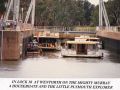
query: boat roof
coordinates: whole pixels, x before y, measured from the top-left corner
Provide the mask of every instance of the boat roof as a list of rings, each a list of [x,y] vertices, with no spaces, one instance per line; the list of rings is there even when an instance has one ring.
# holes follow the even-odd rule
[[[99,40],[99,38],[95,37],[88,37],[84,36],[86,37],[82,36],[84,37],[75,37],[75,39],[90,39]]]
[[[98,44],[100,42],[90,41],[67,41],[67,44],[80,44],[93,45]]]
[[[34,36],[35,38],[39,37],[40,38],[58,38],[60,37],[52,36]]]

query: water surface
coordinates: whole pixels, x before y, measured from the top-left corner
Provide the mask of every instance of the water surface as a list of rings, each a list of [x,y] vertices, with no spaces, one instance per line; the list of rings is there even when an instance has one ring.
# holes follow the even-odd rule
[[[0,77],[3,78],[120,78],[120,56],[115,53],[109,51],[103,50],[104,54],[104,58],[103,59],[99,59],[79,58],[63,58],[61,57],[61,53],[59,52],[44,53],[44,56],[40,56],[30,57],[26,59],[17,61],[3,61],[0,65]]]

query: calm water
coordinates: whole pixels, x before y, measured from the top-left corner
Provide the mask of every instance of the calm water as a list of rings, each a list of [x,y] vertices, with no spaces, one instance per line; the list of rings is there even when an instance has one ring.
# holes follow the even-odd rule
[[[102,59],[92,59],[74,58],[62,58],[60,52],[45,53],[43,57],[41,56],[30,58],[24,59],[26,60],[12,61],[5,61],[0,64],[0,77],[3,78],[120,78],[120,56],[115,54],[115,53],[109,51],[105,51],[104,49],[104,58]]]

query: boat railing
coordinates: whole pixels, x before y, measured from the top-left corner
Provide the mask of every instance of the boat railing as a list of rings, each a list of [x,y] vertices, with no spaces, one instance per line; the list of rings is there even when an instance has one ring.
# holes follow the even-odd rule
[[[41,43],[43,44],[39,44],[39,46],[44,47],[48,47],[55,48],[59,48],[61,46],[57,43]]]
[[[66,48],[68,49],[64,48],[62,48],[62,50],[61,54],[64,55],[68,55],[66,54],[72,55],[76,55],[76,51],[71,49]]]
[[[108,27],[97,27],[96,30],[104,30],[108,32],[120,32],[120,27],[118,26],[112,26]]]
[[[67,54],[72,55],[77,55],[76,50],[72,49],[64,48],[62,48],[62,50],[61,54],[64,55],[69,55]],[[87,51],[87,55],[100,55],[101,54],[98,49],[91,49],[93,50],[89,49]]]
[[[87,52],[88,55],[98,55],[103,54],[99,51],[101,50],[97,48],[95,49],[88,49]]]
[[[67,32],[71,31],[84,32],[95,32],[96,28],[97,27],[85,27],[87,26],[83,27],[79,26],[74,27],[68,26],[69,27],[61,26],[35,26],[35,29],[38,31],[44,31],[57,32]]]

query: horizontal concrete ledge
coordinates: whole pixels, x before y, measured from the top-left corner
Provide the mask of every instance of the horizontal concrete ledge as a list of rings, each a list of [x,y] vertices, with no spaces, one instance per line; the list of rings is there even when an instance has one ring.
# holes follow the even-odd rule
[[[98,36],[107,38],[116,40],[120,40],[120,32],[116,32],[108,31],[102,30],[104,31],[97,31],[96,35]]]
[[[23,32],[30,31],[34,31],[30,29],[25,29],[27,30],[0,30],[1,33],[1,31],[6,32]]]

